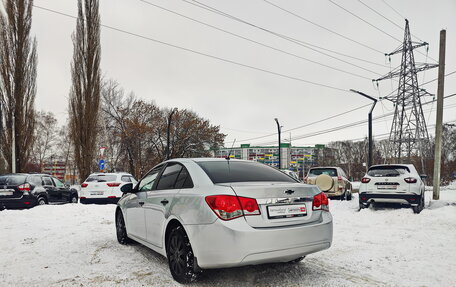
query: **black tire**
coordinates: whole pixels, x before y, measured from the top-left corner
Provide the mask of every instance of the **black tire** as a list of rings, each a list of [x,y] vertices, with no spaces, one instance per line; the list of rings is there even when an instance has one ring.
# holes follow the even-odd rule
[[[78,197],[76,196],[72,196],[70,199],[70,203],[78,203]]]
[[[349,189],[349,193],[346,198],[346,200],[351,201],[352,199],[352,191],[353,189],[351,184],[350,183]]]
[[[299,257],[293,260],[286,262],[292,264],[293,264],[301,262],[306,256],[301,256],[303,257]]]
[[[45,205],[46,203],[46,202],[45,198],[41,197],[39,197],[37,201],[37,205]]]
[[[126,230],[124,218],[122,213],[119,209],[116,213],[116,231],[117,239],[120,244],[125,245],[131,243],[131,239],[127,236],[127,232]]]
[[[424,208],[425,203],[424,202],[424,193],[420,198],[420,203],[416,206],[412,206],[412,209],[415,214],[419,214]]]
[[[367,206],[365,206],[360,200],[359,203],[359,209],[357,210],[361,211],[363,209],[367,208]]]
[[[166,243],[166,247],[168,262],[171,274],[176,281],[182,284],[185,284],[197,281],[201,272],[197,272],[198,267],[194,265],[195,263],[193,251],[187,235],[184,230],[182,226],[175,226],[170,232]]]

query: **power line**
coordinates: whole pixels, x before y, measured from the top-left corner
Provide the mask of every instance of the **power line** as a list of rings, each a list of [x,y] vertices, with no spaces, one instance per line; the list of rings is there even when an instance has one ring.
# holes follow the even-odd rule
[[[389,4],[384,0],[381,1],[385,4],[391,9],[398,15],[399,15],[400,18],[405,19],[407,18],[405,17],[401,14]]]
[[[273,35],[296,44],[303,47],[337,60],[347,64],[358,68],[375,74],[379,74],[379,73],[363,67],[341,59],[331,55],[318,50],[319,49],[326,50],[337,54],[352,58],[356,58],[351,56],[320,47],[298,39],[279,33],[273,31],[257,25],[229,14],[210,6],[195,0],[191,0],[192,2],[188,0],[181,0],[189,4],[208,11],[225,17],[252,27]],[[372,62],[358,58],[357,59],[359,60],[372,63]],[[308,46],[314,46],[318,48],[317,50]],[[388,67],[384,65],[376,64],[384,67]]]
[[[369,106],[372,104],[367,104],[335,115],[327,118],[322,119],[303,125],[290,129],[284,131],[282,132],[287,132],[305,127],[318,123],[329,120],[348,113],[358,110],[367,106]],[[236,141],[239,142],[245,142],[268,137],[277,135],[277,133],[273,133],[265,135]],[[382,97],[379,101],[383,106],[383,100],[391,95],[398,90],[396,88],[395,90],[391,92],[386,96]],[[439,79],[437,78],[434,79],[429,81],[422,84],[422,85],[426,85],[435,81]],[[386,115],[383,111],[383,116],[381,117],[386,117],[393,114],[395,112],[394,111],[387,114]],[[456,70],[454,71],[446,74],[445,77],[447,77],[456,73]],[[228,141],[225,143],[232,143],[232,141]],[[364,120],[363,123],[365,122]]]
[[[115,31],[132,36],[147,40],[170,47],[203,56],[224,62],[243,67],[253,70],[260,71],[264,73],[270,74],[284,78],[302,82],[309,84],[339,91],[348,92],[348,90],[329,85],[311,81],[296,77],[253,66],[216,56],[194,50],[152,38],[111,26],[104,24],[100,24],[100,26]],[[37,5],[32,5],[36,8],[71,18],[77,19],[77,17],[64,13]]]
[[[376,10],[365,3],[361,0],[358,0],[359,2],[370,10],[372,11],[397,27],[402,31],[404,30],[402,26],[399,25],[382,14]],[[425,42],[413,34],[410,34],[418,40],[422,42]]]
[[[403,41],[390,34],[381,29],[367,21],[361,17],[357,15],[340,5],[331,0],[328,0],[329,2],[343,10],[360,20],[377,30],[386,35],[397,41],[401,42]]]
[[[376,52],[381,53],[382,55],[385,54],[381,51],[375,48],[369,46],[358,41],[343,35],[326,27],[325,27],[302,16],[284,8],[278,5],[267,0],[263,0],[264,2],[281,10],[298,18],[315,26],[325,30],[338,36],[352,42],[369,49]]]
[[[366,123],[368,121],[366,120],[361,120],[359,121],[353,122],[335,127],[306,134],[299,135],[291,138],[292,141],[301,139],[308,138],[320,135],[334,132],[361,125]],[[394,112],[392,112],[373,118],[374,121],[378,121],[380,119],[386,118],[391,116],[394,115]],[[275,141],[272,141],[268,142],[260,143],[260,145],[264,145],[271,144],[275,143]],[[422,105],[426,105],[432,103],[437,100],[433,100],[423,103],[422,104]],[[456,92],[455,94],[451,94],[444,97],[445,99],[451,97],[456,96]],[[456,105],[452,105],[450,106],[446,106],[445,109],[451,108],[456,106]],[[412,107],[407,107],[406,110],[410,109]]]
[[[372,24],[366,20],[352,12],[340,5],[336,3],[332,0],[327,0],[331,3],[350,14],[360,20],[379,31],[384,34],[387,35],[395,40],[399,42],[401,42],[403,41],[399,39],[390,34],[379,28],[373,24]],[[428,56],[421,52],[422,51],[416,51],[419,53],[427,57],[428,57]],[[437,62],[436,60],[431,57],[429,57],[431,59],[436,62]],[[267,0],[263,0],[265,1]]]
[[[283,133],[288,132],[305,127],[318,123],[320,123],[346,114],[363,108],[371,105],[370,103],[347,111],[322,119],[303,125],[297,127],[282,131]],[[259,139],[277,135],[277,133],[272,133],[266,135],[247,139],[239,140],[235,141],[238,142],[244,142]],[[230,143],[233,141],[229,141],[226,143]]]
[[[341,69],[316,61],[283,50],[266,44],[260,42],[240,35],[218,27],[196,19],[166,8],[144,0],[138,0],[146,4],[168,12],[186,19],[200,24],[222,32],[244,40],[251,42],[256,44],[285,54],[291,56],[325,67],[331,69],[348,74],[361,78],[370,80],[370,78],[351,72]]]

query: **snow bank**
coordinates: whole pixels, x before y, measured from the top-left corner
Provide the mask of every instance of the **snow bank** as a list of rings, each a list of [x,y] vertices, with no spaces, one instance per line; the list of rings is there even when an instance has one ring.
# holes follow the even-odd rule
[[[456,189],[442,187],[441,200],[450,204],[441,206],[435,201],[419,215],[414,214],[410,208],[398,208],[391,206],[384,206],[357,211],[357,194],[351,202],[331,200],[330,206],[334,219],[334,242],[330,249],[309,256],[299,264],[275,264],[206,271],[201,281],[193,286],[456,286],[456,280],[456,206]],[[123,246],[116,242],[114,219],[115,205],[93,205],[68,204],[41,206],[28,210],[8,210],[0,212],[0,286],[181,286],[172,280],[166,259],[152,251],[138,244]],[[432,192],[427,191],[426,206],[429,206]]]

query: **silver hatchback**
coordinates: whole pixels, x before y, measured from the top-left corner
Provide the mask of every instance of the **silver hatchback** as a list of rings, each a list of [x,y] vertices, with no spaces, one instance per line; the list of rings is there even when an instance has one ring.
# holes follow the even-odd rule
[[[118,243],[125,244],[132,240],[136,241],[167,257],[171,273],[174,279],[181,283],[188,283],[196,280],[203,269],[207,269],[248,265],[277,262],[298,262],[309,254],[331,247],[333,233],[332,218],[328,206],[328,198],[318,187],[299,183],[294,179],[273,168],[263,164],[249,161],[206,158],[196,159],[173,159],[160,164],[147,173],[135,186],[128,184],[122,188],[124,195],[118,203],[116,214],[116,228]]]

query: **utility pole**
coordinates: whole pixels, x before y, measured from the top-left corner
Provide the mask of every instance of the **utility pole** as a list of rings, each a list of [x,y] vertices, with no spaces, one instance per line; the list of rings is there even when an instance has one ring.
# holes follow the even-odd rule
[[[446,30],[441,30],[440,33],[439,61],[438,85],[437,96],[437,112],[436,119],[435,142],[434,169],[433,178],[433,200],[439,200],[440,188],[441,159],[442,137],[442,129],[443,107],[444,84],[445,72],[445,59],[446,37]]]
[[[16,173],[16,143],[15,126],[15,116],[13,111],[12,124],[12,160],[11,169],[11,173]]]
[[[273,119],[275,120],[277,125],[278,131],[278,152],[279,162],[278,166],[280,170],[281,168],[281,127],[277,118]]]
[[[372,113],[374,108],[375,108],[377,101],[378,100],[366,94],[356,90],[350,89],[351,92],[357,93],[373,101],[374,102],[368,114],[368,131],[369,137],[368,142],[369,140],[369,144],[368,151],[369,149],[368,156],[368,160],[367,169],[372,165],[373,157],[373,146],[372,127]]]
[[[167,138],[166,155],[166,160],[168,160],[170,155],[169,156],[169,151],[170,133],[170,128],[171,124],[172,116],[177,110],[177,108],[174,108],[170,113],[168,119],[167,134]]]

